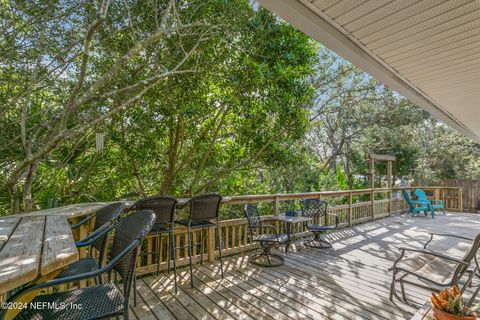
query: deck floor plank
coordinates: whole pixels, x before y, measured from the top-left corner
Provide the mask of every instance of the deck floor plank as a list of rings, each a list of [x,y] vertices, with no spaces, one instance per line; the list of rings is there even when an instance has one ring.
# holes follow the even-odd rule
[[[237,295],[234,290],[230,287],[225,285],[218,279],[214,280],[207,275],[201,272],[201,270],[195,270],[195,277],[198,282],[199,281],[210,289],[215,291],[219,294],[237,307],[243,314],[241,313],[237,315],[237,319],[246,319],[250,318],[257,319],[265,319],[274,320],[274,318],[270,316],[270,314],[263,311],[244,299],[244,294]]]
[[[227,279],[221,280],[219,275],[213,273],[208,269],[202,266],[196,269],[204,275],[210,276],[213,280],[232,291],[239,297],[252,306],[258,309],[262,312],[266,314],[273,319],[281,319],[290,318],[279,310],[266,303],[259,297],[252,293],[243,289]]]
[[[256,273],[254,278],[259,284],[273,289],[281,293],[290,299],[304,305],[314,311],[313,317],[316,318],[322,317],[328,319],[348,319],[355,316],[355,319],[369,319],[366,314],[358,314],[358,316],[354,315],[347,309],[340,307],[325,299],[312,290],[306,291],[302,288],[289,283],[290,278],[277,278],[271,277],[267,274],[261,271]],[[245,277],[250,272],[239,268],[236,272],[237,274],[242,273]]]
[[[217,291],[218,287],[212,288],[203,282],[206,277],[201,277],[198,272],[196,275],[197,286],[196,284],[194,292],[198,290],[200,292],[212,303],[220,308],[231,316],[228,318],[247,320],[255,320],[248,313],[248,309],[245,311],[241,309],[231,302],[231,301],[220,294],[220,291]],[[178,275],[186,282],[190,281],[190,276],[189,272],[183,272]],[[191,291],[190,290],[186,290],[187,294]],[[218,318],[223,319],[222,316]]]
[[[189,279],[183,276],[187,273],[183,272],[177,275],[178,286],[178,290],[177,297],[179,296],[183,297],[182,301],[188,301],[190,304],[193,300],[200,306],[204,309],[202,313],[208,312],[208,314],[216,319],[223,319],[230,320],[234,319],[231,315],[213,301],[206,295],[205,295],[195,287],[196,288],[191,289],[189,288],[190,284]],[[163,282],[171,283],[174,281],[165,275],[155,276],[158,281]],[[173,286],[168,290],[172,293],[174,293],[174,289]],[[196,306],[195,311],[199,311]]]
[[[445,216],[439,214],[435,219],[420,217],[412,218],[405,215],[386,218],[343,229],[327,236],[334,244],[333,249],[321,250],[304,247],[297,242],[285,258],[285,265],[275,268],[261,268],[248,263],[248,254],[226,258],[224,262],[225,280],[220,278],[218,261],[194,266],[195,289],[189,287],[189,273],[184,269],[179,270],[178,278],[180,283],[179,294],[173,294],[173,275],[150,276],[144,277],[139,291],[148,312],[155,314],[157,318],[162,318],[160,309],[176,319],[267,319],[271,320],[296,319],[361,319],[384,320],[410,319],[429,298],[429,292],[415,287],[405,286],[412,306],[397,301],[393,303],[389,301],[389,288],[392,274],[388,270],[399,255],[399,247],[411,247],[420,248],[429,238],[428,232],[451,233],[473,236],[477,233],[480,222],[480,215],[461,213],[449,213]],[[460,258],[468,245],[446,238],[438,238],[431,244],[431,248]]]

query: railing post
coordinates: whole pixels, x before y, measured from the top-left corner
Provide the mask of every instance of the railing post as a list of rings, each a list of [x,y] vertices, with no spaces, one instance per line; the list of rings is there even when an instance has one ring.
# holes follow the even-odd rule
[[[210,262],[215,260],[215,238],[216,240],[215,233],[215,227],[211,226],[212,227],[208,227],[207,233],[207,237],[206,242],[207,240],[207,249],[208,261],[210,261]],[[219,240],[222,242],[222,235],[220,232]],[[221,228],[218,229],[221,230]]]
[[[273,205],[273,213],[276,217],[277,216],[279,215],[280,207],[279,201],[278,197],[275,197]]]
[[[441,189],[440,201],[441,199],[443,203],[445,210],[447,207],[447,203],[445,201],[445,190],[446,189],[442,188]]]
[[[86,227],[86,225],[85,224],[80,226],[78,230],[79,230],[79,239],[84,239],[87,235],[87,226],[90,226],[88,222]],[[79,249],[79,258],[85,258],[86,256],[86,252],[85,247],[83,247]],[[93,218],[92,220],[89,221],[93,221]]]
[[[458,206],[458,208],[459,212],[463,212],[463,201],[462,188],[459,188],[457,192]]]
[[[435,188],[434,193],[434,200],[439,200],[440,196],[440,190],[439,188]]]
[[[374,220],[375,216],[375,193],[373,188],[370,195],[371,200],[372,216],[372,220]]]
[[[392,201],[392,161],[388,161],[387,164],[387,179],[388,189],[389,189],[387,193],[388,197],[388,213],[389,217],[391,215]]]
[[[353,201],[353,197],[351,191],[348,196],[348,225],[351,226],[352,226],[353,206],[352,208]]]

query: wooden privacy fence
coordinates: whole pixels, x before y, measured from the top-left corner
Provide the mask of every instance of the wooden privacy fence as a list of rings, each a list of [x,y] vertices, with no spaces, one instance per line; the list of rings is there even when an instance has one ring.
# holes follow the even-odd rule
[[[304,199],[321,199],[329,203],[328,211],[339,216],[340,221],[339,228],[341,228],[403,212],[407,208],[400,191],[404,189],[411,190],[416,188],[381,188],[377,189],[369,189],[288,194],[271,194],[224,197],[222,203],[221,216],[227,212],[242,216],[243,205],[247,203],[258,203],[261,213],[266,213],[265,218],[282,213],[291,208],[298,210],[298,205],[294,201]],[[220,236],[222,243],[222,252],[225,256],[249,251],[257,247],[250,238],[246,218],[220,220]],[[143,244],[142,251],[155,253],[139,258],[137,262],[137,275],[152,273],[156,270],[156,256],[155,252],[159,252],[161,270],[167,268],[167,259],[169,251],[168,242],[168,235],[158,236],[148,236]],[[192,242],[204,241],[203,252],[201,246],[193,247],[193,261],[199,261],[202,254],[205,261],[212,261],[219,256],[216,247],[215,227],[211,227],[206,229],[206,235],[203,240],[201,230],[192,231]],[[444,199],[447,211],[462,211],[462,192],[461,188],[445,187],[422,187],[432,199]],[[185,227],[179,226],[174,231],[177,248],[184,244],[187,238],[187,231]],[[175,251],[178,266],[188,265],[188,251],[185,247]],[[292,226],[292,233],[297,237],[303,237],[309,235],[303,224],[299,223]],[[76,236],[81,237],[87,234],[88,228],[80,231]],[[281,227],[280,222],[275,222],[279,231]],[[80,256],[86,255],[85,251],[81,249]],[[333,219],[326,223],[333,224]],[[81,216],[74,219],[81,219]]]
[[[480,206],[480,179],[474,180],[452,179],[450,180],[446,180],[442,182],[442,185],[446,187],[462,188],[464,190],[462,198],[463,206],[463,210],[470,212],[479,212]]]

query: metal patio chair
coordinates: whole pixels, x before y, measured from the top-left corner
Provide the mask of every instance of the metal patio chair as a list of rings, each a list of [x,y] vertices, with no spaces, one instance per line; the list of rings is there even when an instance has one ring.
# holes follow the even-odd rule
[[[431,291],[439,291],[443,288],[458,285],[463,277],[468,276],[461,287],[461,291],[464,292],[466,288],[471,287],[473,278],[478,274],[480,265],[477,256],[480,245],[480,232],[475,238],[471,238],[449,234],[442,234],[430,233],[430,240],[425,244],[423,249],[404,248],[400,248],[401,254],[394,264],[389,270],[393,270],[393,276],[390,288],[390,300],[392,301],[394,296],[401,301],[407,302],[405,291],[404,284],[408,284]],[[432,240],[434,236],[442,236],[455,238],[463,240],[471,241],[470,247],[461,259],[454,257],[448,256],[442,253],[429,250],[426,248]],[[471,305],[480,290],[480,284],[467,304]],[[395,287],[396,282],[400,284],[402,296],[402,300],[398,294]]]
[[[307,229],[314,234],[314,238],[304,241],[304,245],[315,248],[331,248],[332,244],[321,235],[329,231],[338,229],[339,219],[337,215],[328,213],[327,208],[327,202],[322,201],[318,199],[305,199],[300,201],[301,209],[301,215],[305,217],[313,218],[313,223],[310,224],[306,223]],[[335,225],[327,225],[327,219],[328,215],[334,217],[335,221]],[[324,224],[322,224],[322,219],[324,220]]]
[[[94,286],[61,292],[57,292],[38,296],[33,299],[32,303],[47,304],[60,306],[63,302],[71,307],[61,308],[25,308],[15,319],[21,320],[34,319],[101,319],[121,316],[125,319],[129,319],[129,299],[139,247],[143,240],[154,224],[155,216],[151,210],[142,210],[122,219],[114,225],[116,230],[113,239],[112,248],[109,255],[109,262],[103,267],[98,270],[33,285],[15,293],[7,302],[16,302],[43,289],[76,281],[99,277],[104,273],[109,273],[109,282],[104,284],[98,284]],[[123,294],[111,280],[112,270],[121,277],[123,284]],[[5,319],[9,311],[3,310],[0,315],[0,319]],[[80,304],[81,308],[73,307]]]
[[[262,252],[260,253],[255,253],[249,256],[249,261],[254,264],[266,267],[273,267],[282,265],[284,262],[283,256],[271,252],[272,246],[283,244],[287,244],[288,238],[286,231],[282,234],[278,234],[276,226],[269,224],[265,224],[262,222],[269,221],[268,218],[263,220],[259,214],[257,206],[253,204],[247,204],[244,209],[244,213],[247,219],[249,228],[250,236],[253,242],[257,242],[260,244]],[[262,233],[267,229],[269,233]]]
[[[201,246],[200,254],[201,264],[203,264],[204,247],[206,228],[209,227],[216,226],[216,240],[218,246],[221,269],[221,277],[223,280],[223,266],[222,249],[219,225],[219,212],[222,196],[216,193],[208,193],[191,198],[186,205],[189,206],[189,219],[177,220],[175,222],[188,228],[187,232],[188,240],[188,244],[178,247],[175,246],[175,249],[188,247],[191,287],[194,287],[192,252],[192,246],[200,244]],[[192,243],[191,236],[191,231],[202,228],[201,241],[202,242]]]
[[[135,205],[137,210],[142,210],[146,209],[151,210],[155,213],[156,217],[155,223],[148,235],[154,236],[158,236],[155,255],[157,266],[157,275],[159,274],[160,260],[160,239],[164,234],[168,234],[168,245],[169,251],[167,254],[167,272],[170,273],[170,260],[173,260],[174,273],[176,274],[176,259],[174,249],[175,242],[174,233],[174,214],[178,202],[175,198],[167,196],[155,196],[139,200]],[[140,255],[148,255],[153,253],[151,252],[145,252]],[[177,288],[176,277],[175,278],[175,292],[177,292]]]
[[[108,234],[114,227],[114,223],[125,208],[125,205],[121,202],[116,202],[108,205],[100,209],[93,214],[73,226],[72,229],[75,229],[83,225],[88,221],[95,217],[95,221],[93,231],[85,238],[76,242],[77,248],[88,247],[89,256],[78,260],[70,265],[56,276],[57,279],[64,278],[97,270],[102,267],[106,251],[106,246]],[[93,249],[96,249],[98,253],[98,262],[93,255]],[[101,283],[103,278],[95,278],[96,283]]]

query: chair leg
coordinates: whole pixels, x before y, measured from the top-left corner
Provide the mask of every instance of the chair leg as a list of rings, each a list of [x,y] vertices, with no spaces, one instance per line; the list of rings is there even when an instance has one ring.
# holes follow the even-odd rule
[[[137,303],[137,298],[136,281],[136,270],[134,271],[133,280],[133,285],[134,301],[134,307],[136,307]]]
[[[188,225],[187,235],[188,237],[188,248],[189,260],[190,276],[191,284],[191,288],[194,288],[193,272],[192,257],[192,247],[191,238],[190,231],[191,233],[190,225]]]
[[[397,273],[395,268],[391,269],[393,270],[392,283],[391,281],[390,289],[389,300],[393,302],[393,297],[400,301],[402,300],[399,296],[396,290],[395,285],[397,281],[396,277]]]
[[[408,303],[408,302],[405,291],[405,287],[403,282],[400,282],[401,291],[403,300],[404,302]]]
[[[394,297],[399,301],[405,300],[401,298],[400,298],[395,287],[395,283],[400,282],[400,284],[402,292],[403,297],[405,298],[405,289],[403,285],[402,280],[405,276],[406,275],[401,276],[397,281],[397,271],[395,267],[392,268],[393,271],[392,282],[390,285],[390,301],[394,302],[393,301],[393,297]],[[406,303],[406,298],[405,301]]]
[[[264,267],[275,267],[283,265],[284,261],[283,257],[281,255],[272,253],[271,252],[270,250],[272,245],[271,243],[267,243],[261,242],[262,252],[258,253],[255,253],[249,256],[249,261],[253,264],[258,265]],[[262,258],[265,258],[267,261],[267,263],[259,261],[258,260]],[[274,258],[275,260],[271,259]]]
[[[480,291],[480,283],[477,287],[477,288],[473,294],[472,295],[470,299],[467,304],[468,307],[471,307],[473,304],[476,297]]]
[[[128,320],[129,318],[129,299],[127,296],[124,303],[124,306],[123,319]],[[115,317],[116,319],[120,319],[120,317],[118,316]]]
[[[323,238],[321,234],[322,233],[316,233],[314,234],[314,238],[309,240],[304,241],[304,245],[309,247],[321,249],[327,249],[332,248],[332,244],[328,241]]]
[[[177,294],[177,284],[176,265],[176,259],[175,255],[176,255],[175,241],[175,237],[172,230],[171,232],[170,230],[170,243],[171,241],[170,247],[171,251],[170,254],[172,255],[174,274],[174,280],[175,290],[175,294]]]
[[[222,245],[220,239],[220,235],[219,222],[217,219],[216,230],[216,234],[218,245],[219,250],[219,254],[221,270],[221,278],[224,279],[223,266],[222,248]]]
[[[270,247],[267,247],[264,252],[265,252],[265,254],[268,264],[270,265],[272,264],[270,258]]]

